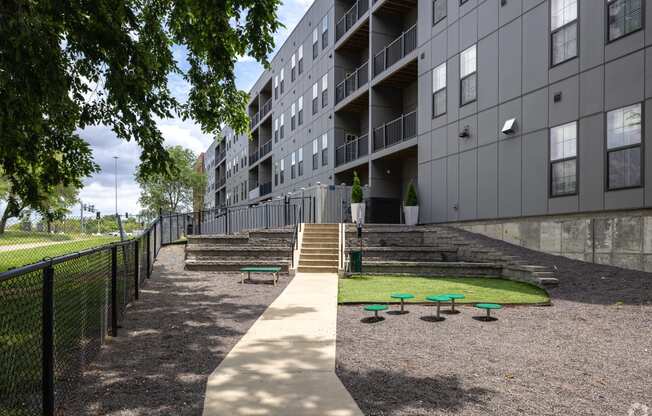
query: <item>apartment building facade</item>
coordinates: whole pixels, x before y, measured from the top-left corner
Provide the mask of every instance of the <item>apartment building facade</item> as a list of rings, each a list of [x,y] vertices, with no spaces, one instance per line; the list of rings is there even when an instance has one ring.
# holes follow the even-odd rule
[[[652,157],[646,150],[646,122],[652,110],[647,104],[652,95],[652,33],[645,26],[652,9],[645,0],[316,0],[250,91],[251,137],[236,136],[226,127],[223,142],[212,151],[225,153],[222,161],[216,156],[214,175],[225,174],[212,191],[215,206],[238,203],[255,203],[317,184],[350,184],[356,171],[365,186],[369,214],[376,222],[399,222],[400,205],[411,181],[418,187],[421,223],[451,222],[646,208],[652,206],[652,169],[646,169]]]

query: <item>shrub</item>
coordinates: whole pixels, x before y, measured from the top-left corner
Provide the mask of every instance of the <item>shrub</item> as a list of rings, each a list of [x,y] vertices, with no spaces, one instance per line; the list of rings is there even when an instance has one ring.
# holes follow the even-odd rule
[[[358,176],[356,171],[354,171],[354,176],[353,183],[351,191],[351,199],[352,203],[361,203],[363,200],[363,193],[359,177]]]
[[[411,182],[410,182],[406,196],[405,202],[405,206],[416,206],[418,205],[418,201],[416,189],[413,183]]]

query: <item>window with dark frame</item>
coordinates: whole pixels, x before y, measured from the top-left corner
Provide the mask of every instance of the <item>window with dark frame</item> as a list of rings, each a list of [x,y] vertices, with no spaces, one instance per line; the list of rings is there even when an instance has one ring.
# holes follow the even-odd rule
[[[291,131],[294,131],[296,126],[296,105],[297,104],[293,103],[291,105]]]
[[[447,0],[433,0],[432,6],[433,8],[433,25],[435,25],[445,18],[446,18],[447,14]]]
[[[318,41],[318,30],[316,27],[313,31],[313,60],[317,58],[319,50],[318,52],[318,49],[319,48]]]
[[[296,154],[293,152],[291,155],[291,178],[293,181],[296,177]]]
[[[447,98],[446,78],[447,74],[446,62],[434,68],[432,72],[433,91],[432,94],[432,119],[446,114]]]
[[[327,134],[323,134],[322,137],[322,166],[327,166],[328,164],[328,138]]]
[[[300,96],[298,102],[298,124],[300,127],[303,123],[303,96]]]
[[[476,44],[464,50],[460,55],[460,106],[463,106],[477,100],[477,61]]]
[[[301,75],[303,71],[303,45],[300,45],[298,51],[298,74]]]
[[[296,78],[296,55],[294,54],[292,54],[291,59],[291,82],[294,82]]]
[[[325,74],[322,78],[322,108],[327,106],[328,102],[328,74]]]
[[[318,84],[317,82],[313,84],[313,89],[312,108],[312,114],[314,115],[317,113],[318,109]]]
[[[328,20],[329,22],[328,15],[327,16],[326,14],[322,20],[322,51],[324,48],[325,50],[328,45]]]
[[[550,12],[551,14],[551,65],[553,66],[574,58],[577,56],[577,34],[578,30],[577,19],[577,0],[551,0]]]
[[[298,151],[298,176],[302,176],[303,174],[303,148],[300,148]]]
[[[558,126],[550,129],[550,196],[555,197],[559,196],[572,195],[577,193],[577,122],[573,122]]]
[[[282,140],[284,137],[284,113],[282,113],[280,117],[280,139]]]
[[[633,105],[607,112],[607,190],[613,190],[637,187],[642,186],[642,168],[641,163],[643,159],[641,142],[643,128],[642,119],[642,104]]]
[[[284,163],[284,159],[281,159],[280,164],[280,184],[283,184],[284,182],[284,168],[285,164]]]
[[[274,186],[278,186],[278,166],[278,162],[274,163]]]
[[[313,141],[313,151],[312,160],[313,170],[317,170],[318,168],[318,140],[316,139],[314,140]]]
[[[608,40],[611,41],[615,40],[642,29],[643,23],[642,4],[642,0],[607,0],[608,4]]]

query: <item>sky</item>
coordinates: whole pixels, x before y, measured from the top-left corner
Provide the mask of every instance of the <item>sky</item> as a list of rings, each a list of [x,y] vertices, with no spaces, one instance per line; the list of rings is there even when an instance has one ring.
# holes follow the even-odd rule
[[[92,147],[95,162],[100,166],[102,171],[84,181],[84,187],[80,192],[80,198],[84,204],[91,204],[103,214],[115,213],[115,187],[116,173],[114,156],[118,156],[117,165],[118,213],[137,213],[141,210],[138,201],[140,190],[134,178],[135,169],[139,162],[140,148],[134,143],[119,140],[108,126],[95,126],[84,130],[79,133]],[[209,146],[212,136],[203,133],[198,125],[190,120],[168,119],[158,121],[158,126],[165,139],[165,145],[180,145],[194,151],[197,155]],[[285,26],[274,35],[277,52],[314,0],[284,0],[278,11],[279,19]],[[245,56],[240,58],[235,68],[237,87],[248,92],[264,69],[252,58]],[[180,76],[170,76],[169,83],[171,90],[178,99],[185,100],[188,90],[186,82]],[[183,47],[175,46],[172,52],[184,70],[185,52]],[[75,207],[71,215],[79,215],[79,207]]]

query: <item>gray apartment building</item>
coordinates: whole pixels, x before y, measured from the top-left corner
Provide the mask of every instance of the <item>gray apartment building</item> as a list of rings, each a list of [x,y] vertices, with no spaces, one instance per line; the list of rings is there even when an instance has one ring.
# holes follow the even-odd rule
[[[317,184],[351,184],[354,171],[367,186],[368,219],[378,222],[400,222],[400,207],[410,181],[418,187],[421,224],[639,209],[652,206],[651,152],[645,152],[645,124],[652,110],[646,102],[652,95],[652,32],[644,28],[652,9],[645,0],[315,0],[250,92],[251,137],[236,136],[227,127],[215,149],[213,205],[255,203]]]

